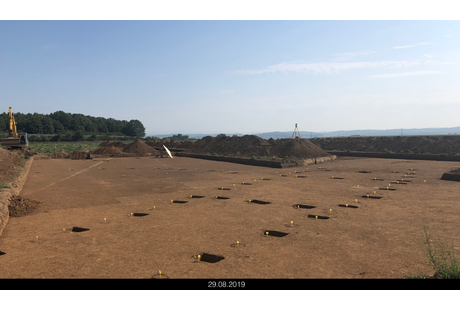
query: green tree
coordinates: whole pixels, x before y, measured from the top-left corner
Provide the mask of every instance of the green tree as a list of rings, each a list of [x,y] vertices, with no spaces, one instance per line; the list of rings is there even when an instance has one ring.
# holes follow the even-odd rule
[[[97,130],[99,133],[108,133],[109,131],[106,123],[104,118],[100,117],[99,116],[96,120],[96,124]]]
[[[64,130],[64,128],[63,124],[62,124],[58,121],[54,119],[52,119],[52,123],[55,133],[56,133],[60,132]]]
[[[62,138],[63,137],[59,134],[57,134],[53,136],[50,140],[50,141],[55,142],[60,142]]]
[[[93,134],[86,139],[88,141],[96,141],[97,140],[97,136],[94,134]]]
[[[72,139],[72,141],[83,141],[84,139],[84,132],[82,130],[78,130],[73,134]]]
[[[8,130],[7,120],[1,116],[0,117],[0,129],[1,131],[5,131]]]
[[[145,128],[142,123],[138,120],[130,120],[123,129],[122,132],[124,134],[128,136],[143,137],[145,136]]]
[[[43,129],[43,133],[46,134],[54,134],[54,131],[53,120],[47,116],[45,116],[41,118],[42,125]]]
[[[43,125],[41,121],[41,117],[36,113],[30,117],[29,120],[26,125],[25,130],[27,133],[34,134],[42,134],[43,132]]]
[[[58,130],[68,130],[70,126],[72,120],[72,116],[70,113],[66,113],[62,111],[56,111],[58,112],[51,113],[50,116],[53,120],[55,120],[60,123],[61,123],[64,128]],[[55,127],[57,126],[53,123],[53,124]]]
[[[227,135],[222,133],[216,136],[217,137],[227,137]]]
[[[69,128],[69,129],[75,131],[81,131],[85,130],[85,128],[86,118],[81,114],[74,114],[73,113],[71,122]]]

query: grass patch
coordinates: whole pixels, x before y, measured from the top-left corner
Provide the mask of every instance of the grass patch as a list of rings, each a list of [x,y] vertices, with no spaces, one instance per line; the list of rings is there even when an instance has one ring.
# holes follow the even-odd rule
[[[10,188],[10,185],[5,183],[0,183],[0,188]]]
[[[51,156],[55,152],[60,152],[71,153],[75,151],[88,152],[93,151],[99,148],[100,142],[87,142],[83,143],[65,142],[53,142],[49,143],[30,143],[29,146],[31,152],[36,153],[42,153]]]
[[[431,234],[430,234],[426,225],[423,226],[425,245],[425,254],[429,260],[435,272],[434,276],[430,277],[426,275],[411,276],[407,276],[404,278],[411,279],[425,279],[429,278],[452,279],[460,279],[460,261],[456,258],[453,243],[449,247],[445,242],[438,239],[435,244],[433,241]]]

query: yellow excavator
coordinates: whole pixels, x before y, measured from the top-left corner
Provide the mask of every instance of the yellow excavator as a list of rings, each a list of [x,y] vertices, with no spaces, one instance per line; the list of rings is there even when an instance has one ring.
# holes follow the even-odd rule
[[[1,141],[1,145],[2,147],[6,147],[9,149],[27,149],[28,147],[28,140],[27,133],[18,134],[17,132],[16,125],[17,125],[14,119],[14,118],[11,107],[9,107],[8,119],[9,125],[9,132],[7,138],[2,138]]]

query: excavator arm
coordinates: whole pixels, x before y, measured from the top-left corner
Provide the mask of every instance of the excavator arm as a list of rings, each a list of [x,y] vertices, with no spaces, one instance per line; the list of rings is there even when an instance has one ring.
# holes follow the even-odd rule
[[[9,118],[9,133],[8,137],[17,138],[17,132],[16,125],[12,111],[12,109],[13,108],[9,107],[8,120]]]

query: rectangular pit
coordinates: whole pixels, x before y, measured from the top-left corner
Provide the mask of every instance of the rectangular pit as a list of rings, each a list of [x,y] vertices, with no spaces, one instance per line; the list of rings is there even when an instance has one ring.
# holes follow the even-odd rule
[[[386,188],[379,188],[379,190],[386,190],[395,191],[396,189],[388,187]]]
[[[141,217],[149,215],[148,213],[132,213],[132,216],[139,217]]]
[[[188,203],[188,201],[175,200],[171,200],[171,203],[180,203],[181,204]]]
[[[71,231],[74,232],[82,232],[90,230],[90,229],[83,228],[79,227],[73,227]]]
[[[190,198],[203,198],[206,196],[195,195],[191,195]]]
[[[249,200],[250,203],[263,204],[271,204],[271,202],[269,202],[258,200]]]
[[[216,199],[231,199],[229,197],[217,196],[216,195]]]
[[[316,208],[316,206],[309,205],[299,204],[294,204],[293,207],[295,208],[310,209]]]
[[[283,237],[289,234],[287,233],[277,231],[267,230],[265,232],[264,230],[264,235],[267,236],[279,237]]]
[[[353,208],[358,208],[358,206],[346,204],[339,204],[340,207]]]
[[[360,196],[363,198],[376,199],[380,199],[383,197],[379,196],[366,195],[362,195],[364,196]]]
[[[224,259],[224,257],[219,255],[215,255],[206,253],[202,253],[201,256],[200,261],[211,263],[216,263]]]
[[[328,216],[312,215],[311,216],[309,213],[308,218],[321,219],[329,219],[329,218]]]

